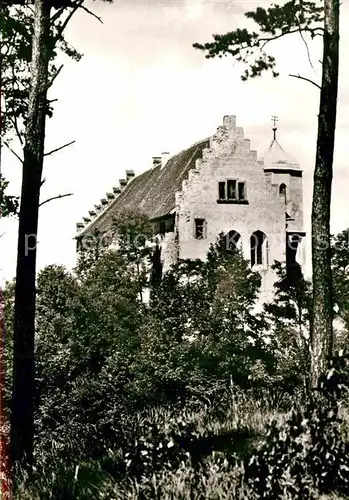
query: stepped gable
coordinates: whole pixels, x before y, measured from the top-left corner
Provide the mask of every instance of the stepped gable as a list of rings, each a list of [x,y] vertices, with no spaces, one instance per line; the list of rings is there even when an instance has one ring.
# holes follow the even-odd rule
[[[140,211],[151,219],[155,219],[168,215],[175,207],[175,193],[182,190],[182,182],[188,178],[189,171],[195,168],[197,159],[202,158],[202,153],[205,148],[209,148],[210,143],[208,138],[193,145],[168,159],[164,166],[161,162],[154,162],[154,167],[134,178],[126,185],[112,202],[93,220],[85,226],[77,236],[78,239],[87,234],[92,233],[96,230],[103,232],[110,229],[114,217],[118,214],[125,212]]]

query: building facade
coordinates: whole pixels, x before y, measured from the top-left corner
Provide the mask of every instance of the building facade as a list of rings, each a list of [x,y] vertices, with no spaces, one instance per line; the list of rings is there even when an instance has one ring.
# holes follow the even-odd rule
[[[77,224],[77,239],[80,243],[94,234],[104,235],[111,230],[114,218],[125,212],[140,211],[150,218],[159,236],[164,272],[178,259],[197,258],[204,259],[211,244],[216,241],[219,234],[224,233],[228,247],[239,247],[254,270],[258,271],[262,278],[261,302],[271,300],[276,276],[271,267],[275,260],[290,263],[296,261],[303,267],[305,255],[303,223],[302,170],[294,158],[286,154],[276,139],[276,129],[274,125],[274,138],[263,159],[257,159],[257,152],[251,149],[249,139],[244,138],[243,128],[237,127],[235,116],[224,116],[223,122],[214,135],[173,156],[163,152],[162,157],[153,157],[153,167],[137,177],[133,171],[126,171],[126,176],[89,214],[82,223]]]

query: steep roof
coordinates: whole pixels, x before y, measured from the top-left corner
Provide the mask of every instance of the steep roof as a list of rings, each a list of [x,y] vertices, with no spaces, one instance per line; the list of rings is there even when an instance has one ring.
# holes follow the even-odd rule
[[[80,232],[79,237],[98,228],[98,230],[103,231],[109,229],[113,219],[118,213],[125,212],[140,211],[151,219],[155,219],[169,214],[175,207],[175,192],[182,190],[182,182],[188,178],[189,171],[195,167],[196,160],[202,157],[202,150],[209,147],[209,139],[206,139],[193,145],[187,149],[169,158],[165,166],[158,165],[146,171],[133,179],[124,187],[119,195],[108,205],[106,209],[93,220]]]
[[[270,145],[268,149],[264,155],[263,160],[265,168],[291,169],[300,169],[298,161],[292,156],[286,153],[285,151],[275,138]]]

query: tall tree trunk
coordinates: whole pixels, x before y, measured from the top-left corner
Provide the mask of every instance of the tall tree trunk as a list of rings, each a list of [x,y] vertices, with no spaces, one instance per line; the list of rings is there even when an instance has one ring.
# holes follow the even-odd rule
[[[35,0],[35,15],[33,39],[31,75],[31,87],[26,128],[19,221],[14,323],[13,391],[12,398],[11,429],[11,451],[13,464],[19,464],[30,471],[33,458],[35,376],[34,363],[35,306],[36,244],[36,239],[38,224],[39,200],[43,165],[47,90],[49,55],[50,6],[46,0]]]
[[[313,276],[313,323],[311,345],[311,382],[313,388],[317,387],[319,377],[326,371],[328,360],[332,352],[332,319],[333,315],[331,262],[330,247],[330,215],[331,193],[337,105],[339,53],[339,0],[324,0],[324,25],[322,81],[318,122],[318,131],[316,160],[314,176],[312,215],[312,254]]]
[[[1,182],[2,166],[2,138],[4,131],[3,131],[2,102],[2,91],[3,93],[2,86],[2,74],[3,60],[3,56],[1,52],[2,47],[1,38],[0,41],[0,180]],[[0,212],[0,216],[1,218],[1,214]],[[1,185],[0,188],[1,190]]]

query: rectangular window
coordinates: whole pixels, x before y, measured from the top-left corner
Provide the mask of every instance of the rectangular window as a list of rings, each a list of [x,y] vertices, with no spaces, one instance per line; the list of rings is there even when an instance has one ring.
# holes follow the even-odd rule
[[[238,185],[238,199],[241,200],[245,200],[245,195],[246,197],[245,190],[245,183],[243,182],[239,182]]]
[[[205,237],[205,219],[201,219],[197,218],[199,219],[195,219],[195,238],[198,239],[204,239]]]
[[[224,200],[222,199],[226,199],[225,188],[225,184],[226,186],[225,182],[219,182],[219,199]]]
[[[235,200],[236,198],[236,180],[228,180],[227,183],[227,198],[231,200]]]
[[[227,203],[225,204],[233,203],[237,203],[248,204],[247,198],[246,187],[246,182],[230,179],[224,182],[222,181],[218,183],[218,190],[219,190],[217,202],[220,203]]]

